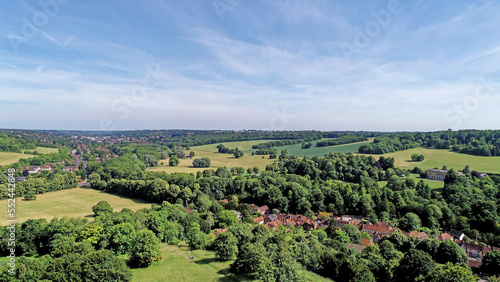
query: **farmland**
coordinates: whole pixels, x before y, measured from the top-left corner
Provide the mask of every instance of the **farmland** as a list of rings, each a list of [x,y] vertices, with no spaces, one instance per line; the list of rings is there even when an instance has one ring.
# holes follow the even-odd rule
[[[44,218],[49,220],[55,217],[85,217],[89,219],[93,219],[92,207],[100,201],[107,201],[113,207],[114,211],[119,211],[124,208],[128,208],[132,210],[138,210],[144,208],[148,208],[152,205],[144,201],[137,199],[133,199],[118,195],[111,194],[88,188],[76,188],[72,189],[64,190],[37,195],[37,199],[33,201],[26,201],[21,198],[16,198],[16,219],[20,222],[30,219]],[[7,200],[1,200],[0,205],[7,207]],[[1,224],[6,224],[3,220]]]
[[[20,158],[25,158],[34,157],[34,155],[30,154],[19,153],[5,152],[0,152],[0,166],[7,165],[18,162]],[[41,154],[57,153],[59,149],[53,148],[38,147],[35,151],[36,151]]]
[[[57,148],[52,148],[42,147],[38,147],[32,151],[36,151],[40,154],[45,154],[56,153],[60,150]]]
[[[133,269],[133,281],[187,281],[252,281],[240,276],[231,275],[229,272],[230,264],[234,261],[220,262],[215,257],[214,252],[203,250],[194,250],[189,253],[189,248],[183,241],[177,246],[173,246],[162,244],[161,248],[163,260],[147,268],[139,269]],[[312,272],[306,272],[307,281],[331,281],[330,279],[324,278]],[[188,260],[191,255],[194,257],[193,261]]]
[[[32,155],[20,153],[4,152],[0,152],[0,166],[7,165],[18,162],[20,160],[18,159],[32,157],[34,156]]]
[[[209,157],[212,163],[212,168],[223,167],[233,167],[237,166],[247,168],[255,166],[262,170],[267,165],[273,162],[277,162],[277,160],[269,159],[268,156],[255,155],[251,155],[253,145],[272,140],[254,140],[250,141],[242,141],[221,143],[231,149],[238,148],[246,153],[242,158],[236,158],[231,154],[222,154],[217,152],[217,147],[220,143],[193,147],[186,151],[193,151],[195,154],[195,158]],[[357,152],[358,148],[364,144],[372,142],[372,137],[369,141],[335,146],[321,147],[315,147],[316,141],[313,143],[313,147],[306,149],[301,149],[301,144],[297,144],[285,146],[277,147],[278,150],[288,149],[288,155],[294,155],[298,157],[311,157],[315,156],[322,157],[326,154],[332,152],[346,153],[351,152]],[[198,168],[192,167],[192,159],[181,159],[179,165],[175,167],[168,166],[168,159],[164,160],[160,160],[160,166],[148,169],[152,171],[164,171],[169,173],[176,172],[183,172],[187,173],[201,171],[207,168]]]
[[[261,156],[255,155],[253,156],[250,154],[252,145],[258,144],[270,140],[252,140],[254,141],[230,142],[222,143],[227,147],[232,149],[237,147],[241,150],[245,151],[245,155],[242,157],[237,159],[231,154],[226,154],[218,153],[216,146],[220,144],[220,143],[200,146],[192,147],[185,152],[193,151],[195,154],[195,158],[209,157],[211,161],[211,168],[224,167],[224,166],[229,168],[237,166],[245,168],[253,167],[255,166],[262,170],[269,164],[278,160],[273,160],[268,158],[268,156]],[[168,159],[164,160],[159,160],[160,164],[158,167],[150,168],[151,171],[164,171],[169,173],[176,172],[185,172],[187,173],[205,170],[207,168],[198,168],[192,167],[193,159],[181,159],[179,165],[175,167],[168,166]],[[162,161],[164,165],[160,165]]]
[[[352,143],[350,144],[322,147],[315,147],[317,142],[310,142],[314,145],[308,149],[302,149],[301,144],[297,144],[285,146],[277,147],[278,151],[279,150],[287,149],[289,155],[294,155],[298,157],[305,157],[303,156],[311,157],[315,156],[320,157],[324,157],[325,154],[332,153],[354,153],[358,152],[358,148],[363,145],[373,142],[373,138],[369,138],[369,141]]]
[[[401,168],[410,169],[417,166],[423,169],[428,169],[436,167],[441,168],[445,165],[448,169],[452,168],[455,170],[462,170],[466,165],[470,166],[471,170],[476,170],[480,172],[493,173],[500,173],[500,157],[484,157],[458,153],[443,149],[428,149],[419,147],[417,148],[385,154],[382,156],[389,157],[393,157],[395,160],[395,166]],[[411,162],[410,157],[412,153],[424,154],[425,160],[420,162]],[[372,155],[377,159],[382,155]]]

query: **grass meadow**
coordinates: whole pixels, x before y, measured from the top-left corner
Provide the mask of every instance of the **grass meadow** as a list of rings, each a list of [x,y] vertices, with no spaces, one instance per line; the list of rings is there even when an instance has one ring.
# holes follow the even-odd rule
[[[310,142],[314,145],[310,149],[301,149],[302,144],[298,144],[290,145],[286,146],[276,147],[279,151],[286,149],[289,155],[293,155],[299,157],[312,157],[314,156],[319,157],[323,157],[329,153],[357,153],[359,148],[360,147],[365,144],[372,143],[374,138],[369,138],[369,141],[357,142],[348,144],[332,146],[322,147],[315,147],[317,142],[317,141]],[[325,138],[320,140],[326,140]]]
[[[161,245],[162,257],[161,261],[147,268],[139,269],[133,269],[133,282],[146,282],[181,281],[185,282],[212,281],[253,281],[240,276],[236,276],[229,273],[230,264],[234,261],[221,262],[216,259],[214,252],[203,250],[194,250],[190,252],[186,243],[182,242],[178,245],[174,246],[163,244]],[[333,281],[311,272],[306,272],[307,281],[318,281],[320,282]],[[192,254],[194,258],[192,261],[188,259]]]
[[[437,191],[437,192],[441,192],[444,187],[444,183],[445,182],[436,180],[424,179],[420,178],[420,176],[416,174],[411,174],[410,178],[413,178],[416,184],[417,183],[422,179],[424,182],[424,183],[428,184],[431,189]],[[387,181],[380,181],[376,182],[378,183],[380,187],[384,187],[387,183]],[[403,179],[405,178],[400,178]]]
[[[211,167],[209,168],[215,169],[219,167],[225,167],[229,168],[237,166],[242,167],[246,169],[255,166],[262,170],[265,169],[265,166],[273,162],[277,162],[277,159],[270,159],[267,155],[262,158],[264,156],[252,155],[247,151],[251,150],[252,145],[262,143],[271,140],[251,140],[253,141],[229,142],[223,143],[226,147],[233,148],[237,147],[241,150],[245,151],[245,155],[242,157],[237,159],[231,154],[226,154],[218,153],[216,146],[222,143],[191,147],[190,150],[186,150],[187,153],[192,150],[195,154],[194,158],[199,158],[208,157],[211,161]],[[193,173],[207,169],[208,168],[196,168],[191,166],[194,159],[181,159],[179,165],[175,167],[170,167],[168,164],[168,159],[159,161],[159,166],[147,169],[153,171],[164,171],[168,173],[178,172]]]
[[[64,217],[84,217],[93,220],[93,216],[92,207],[100,201],[107,201],[112,207],[114,211],[120,211],[124,208],[128,208],[135,211],[144,208],[150,208],[151,204],[141,200],[129,198],[123,196],[112,194],[89,188],[75,188],[37,195],[37,199],[33,201],[27,201],[22,198],[16,198],[16,218],[20,223],[29,219],[35,219],[44,218],[49,221],[55,217],[61,218]],[[0,200],[0,206],[7,207],[7,200]],[[6,219],[1,221],[1,225],[6,225]]]
[[[476,170],[480,172],[493,173],[500,173],[500,157],[489,157],[475,156],[466,154],[462,154],[443,149],[428,149],[419,147],[417,148],[385,154],[382,156],[389,157],[393,157],[395,160],[395,166],[401,168],[410,169],[417,166],[423,169],[430,169],[436,167],[441,168],[445,165],[448,169],[452,168],[455,170],[462,170],[466,165],[470,166],[471,170]],[[426,160],[419,162],[413,162],[410,158],[412,153],[423,154]],[[372,155],[377,159],[382,155]]]
[[[9,165],[17,162],[22,158],[27,158],[34,157],[34,155],[30,154],[19,153],[5,152],[0,152],[0,166]],[[53,148],[37,147],[36,151],[37,151],[41,154],[57,153],[58,149],[57,148]]]
[[[277,162],[277,159],[269,159],[268,156],[251,155],[253,145],[272,140],[253,140],[249,141],[226,142],[222,144],[229,148],[238,148],[246,154],[237,160],[232,154],[222,154],[217,152],[217,145],[222,143],[191,147],[191,149],[185,152],[192,151],[195,153],[195,158],[209,157],[212,162],[211,168],[215,169],[219,167],[233,167],[237,166],[247,168],[255,166],[262,170],[265,169],[265,166],[273,162]],[[332,152],[346,153],[351,152],[356,152],[361,145],[372,142],[372,138],[370,141],[334,146],[322,147],[314,147],[307,149],[301,149],[301,144],[297,144],[285,146],[277,147],[278,150],[287,149],[289,155],[294,155],[298,157],[302,157],[306,156],[310,157],[315,156],[322,157],[326,154]],[[179,172],[194,173],[207,169],[205,168],[196,168],[192,167],[192,163],[193,159],[181,159],[179,165],[175,167],[168,166],[168,159],[159,161],[159,166],[152,168],[148,168],[148,170],[155,171],[164,171],[168,173]],[[313,146],[317,143],[313,142]]]

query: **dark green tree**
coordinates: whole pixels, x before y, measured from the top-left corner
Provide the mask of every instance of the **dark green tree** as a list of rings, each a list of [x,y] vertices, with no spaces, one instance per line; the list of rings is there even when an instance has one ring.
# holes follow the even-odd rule
[[[236,237],[230,232],[223,232],[218,234],[214,242],[215,255],[219,260],[224,261],[232,260],[236,259],[238,251],[238,241]]]
[[[92,211],[94,212],[95,216],[97,216],[103,213],[112,213],[113,211],[113,210],[110,204],[106,201],[101,201],[92,207]]]
[[[130,257],[129,261],[132,266],[142,267],[146,267],[155,262],[161,259],[160,245],[160,240],[156,236],[151,230],[144,229],[137,232],[135,237],[131,245]]]

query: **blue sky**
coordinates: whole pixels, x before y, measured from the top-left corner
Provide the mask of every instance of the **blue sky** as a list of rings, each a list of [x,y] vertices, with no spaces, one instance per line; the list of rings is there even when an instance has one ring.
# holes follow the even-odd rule
[[[261,129],[286,130],[301,129],[330,130],[429,131],[453,128],[499,129],[500,115],[500,1],[294,1],[221,0],[211,1],[102,1],[42,0],[38,1],[1,1],[0,7],[0,128],[55,129],[164,129],[175,128],[198,129]]]

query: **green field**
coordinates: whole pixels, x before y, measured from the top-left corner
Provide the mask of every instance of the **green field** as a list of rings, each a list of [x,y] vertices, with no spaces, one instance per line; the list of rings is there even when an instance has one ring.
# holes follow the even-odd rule
[[[7,165],[9,165],[17,162],[22,158],[26,158],[33,157],[34,155],[19,153],[4,152],[0,152],[0,166]]]
[[[302,144],[297,144],[278,147],[276,148],[281,151],[281,150],[286,149],[289,155],[293,155],[299,157],[305,157],[303,156],[312,157],[314,156],[319,157],[323,157],[329,153],[357,153],[359,148],[360,147],[365,144],[372,143],[374,138],[369,138],[369,141],[359,142],[341,145],[334,146],[320,147],[315,147],[317,142],[318,141],[310,142],[314,145],[308,149],[301,149]],[[325,138],[320,140],[326,140]]]
[[[27,158],[34,157],[34,155],[30,154],[19,153],[5,152],[0,152],[0,166],[9,165],[17,162],[22,158]],[[57,148],[53,148],[37,147],[36,152],[37,151],[41,154],[57,153],[58,149]],[[36,150],[27,150],[30,151],[34,151]]]
[[[400,151],[392,153],[384,154],[385,157],[393,157],[395,160],[395,166],[401,168],[410,169],[417,166],[423,169],[430,169],[435,167],[440,168],[446,165],[448,169],[452,168],[455,170],[462,170],[468,164],[472,170],[476,170],[480,172],[493,173],[500,173],[500,157],[485,157],[462,154],[443,149],[427,149],[419,147],[403,151]],[[423,154],[426,160],[419,162],[411,162],[410,157],[414,153]],[[377,159],[382,155],[372,155]]]
[[[231,149],[238,148],[246,153],[251,153],[252,149],[252,146],[255,145],[271,141],[276,141],[274,140],[252,140],[248,141],[242,141],[228,142],[218,143],[206,145],[191,147],[191,149],[194,149],[199,151],[203,151],[210,152],[217,151],[216,147],[220,144],[222,144],[227,147]]]
[[[435,180],[425,179],[420,178],[420,176],[416,174],[411,174],[410,178],[412,178],[416,181],[414,182],[417,183],[421,180],[425,181],[423,182],[427,184],[428,184],[430,188],[434,190],[441,191],[444,186],[444,182],[442,181]],[[387,181],[380,181],[376,182],[378,183],[380,187],[384,187],[387,183]]]
[[[234,276],[229,273],[229,268],[232,261],[224,262],[219,262],[215,257],[214,252],[202,250],[195,250],[190,252],[188,247],[185,243],[181,243],[177,246],[172,246],[164,244],[161,245],[162,255],[162,260],[156,264],[144,269],[133,269],[133,281],[139,282],[148,281],[155,281],[159,282],[168,281],[183,281],[187,282],[191,281],[195,282],[202,281],[252,281],[240,276]],[[310,272],[306,272],[308,281],[332,281]],[[194,259],[193,261],[188,260],[190,255],[193,255]]]
[[[39,154],[43,154],[58,153],[59,151],[59,149],[57,148],[38,147],[34,150],[31,151],[37,151]],[[32,150],[28,150],[30,151]]]
[[[26,201],[22,198],[16,198],[16,218],[18,222],[22,222],[28,219],[33,219],[44,218],[49,220],[55,217],[61,218],[64,217],[85,217],[92,221],[93,217],[92,207],[100,201],[107,201],[113,207],[114,211],[120,211],[124,208],[128,208],[135,211],[144,208],[150,208],[151,204],[141,200],[129,198],[122,196],[108,193],[88,188],[75,188],[64,190],[37,195],[37,199],[33,201]],[[7,200],[0,200],[0,206],[7,207]],[[0,223],[6,225],[6,214]]]
[[[243,141],[222,143],[229,148],[238,148],[244,151],[247,151],[243,157],[237,159],[231,154],[226,154],[218,153],[216,146],[221,143],[200,146],[191,147],[190,150],[186,150],[187,153],[192,150],[195,154],[195,158],[201,158],[206,157],[210,158],[212,164],[211,168],[215,169],[219,167],[225,167],[229,168],[237,166],[245,168],[253,167],[255,166],[262,170],[265,169],[265,166],[273,162],[277,162],[277,159],[269,159],[268,156],[260,156],[256,155],[252,156],[248,151],[253,145],[265,142],[270,140],[255,140],[251,141]],[[195,173],[206,169],[208,168],[196,168],[192,167],[193,159],[181,159],[179,165],[175,167],[168,166],[168,159],[159,161],[159,166],[147,169],[153,171],[164,171],[168,173],[179,172]]]

